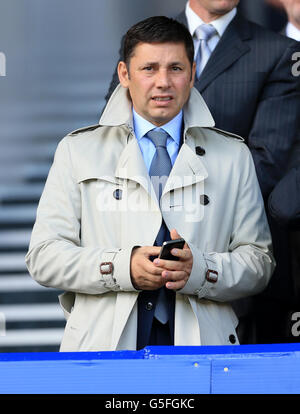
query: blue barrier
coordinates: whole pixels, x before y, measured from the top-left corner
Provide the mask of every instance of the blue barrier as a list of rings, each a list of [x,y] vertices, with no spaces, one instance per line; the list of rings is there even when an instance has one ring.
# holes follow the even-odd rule
[[[0,353],[0,394],[7,394],[300,394],[300,343],[290,344],[221,346],[179,347],[148,347],[140,351],[93,352],[68,353]]]

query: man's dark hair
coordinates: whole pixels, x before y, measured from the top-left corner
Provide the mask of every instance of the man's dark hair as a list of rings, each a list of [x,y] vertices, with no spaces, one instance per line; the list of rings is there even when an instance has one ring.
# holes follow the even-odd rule
[[[128,30],[125,36],[123,47],[123,58],[128,68],[130,59],[134,53],[135,47],[140,43],[164,43],[166,42],[183,43],[185,47],[188,58],[192,67],[194,59],[194,47],[193,40],[187,28],[176,20],[163,16],[154,16],[137,23]]]

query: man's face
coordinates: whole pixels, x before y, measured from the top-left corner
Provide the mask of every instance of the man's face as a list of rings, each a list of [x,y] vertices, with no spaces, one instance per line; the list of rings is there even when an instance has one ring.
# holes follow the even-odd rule
[[[239,1],[240,0],[190,0],[190,4],[193,9],[195,9],[198,7],[205,9],[208,12],[213,15],[218,15],[220,16],[227,13],[228,12],[238,5]]]
[[[188,99],[192,87],[194,82],[195,64],[192,69],[183,43],[139,43],[135,48],[128,67],[126,66],[125,62],[120,62],[118,69],[120,82],[124,87],[128,88],[135,111],[150,122],[157,126],[160,126],[168,122],[178,114]]]
[[[290,20],[298,25],[300,24],[300,0],[280,0],[284,7],[288,15]]]

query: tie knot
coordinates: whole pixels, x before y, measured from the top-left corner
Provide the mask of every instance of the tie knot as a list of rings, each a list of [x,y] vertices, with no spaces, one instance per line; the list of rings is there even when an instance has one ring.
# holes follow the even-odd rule
[[[158,147],[162,147],[166,148],[166,144],[168,136],[169,136],[167,132],[165,130],[161,129],[157,130],[152,130],[147,133],[146,136],[152,141],[156,148]]]
[[[213,35],[217,33],[216,29],[210,24],[202,24],[197,28],[195,32],[197,39],[207,41],[211,38],[213,37]]]

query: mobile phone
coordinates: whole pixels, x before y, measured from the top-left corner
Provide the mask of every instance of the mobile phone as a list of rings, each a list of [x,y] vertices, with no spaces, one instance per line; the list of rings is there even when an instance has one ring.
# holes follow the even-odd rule
[[[183,249],[185,242],[186,241],[182,238],[178,239],[177,239],[164,242],[161,249],[159,256],[159,258],[166,260],[171,260],[178,261],[180,257],[174,256],[171,254],[171,250],[174,248]]]

